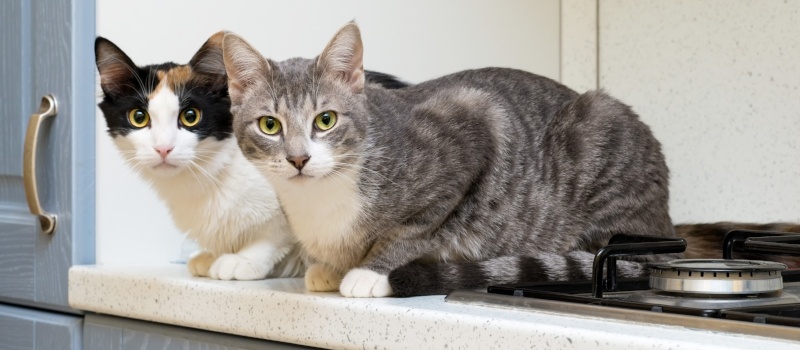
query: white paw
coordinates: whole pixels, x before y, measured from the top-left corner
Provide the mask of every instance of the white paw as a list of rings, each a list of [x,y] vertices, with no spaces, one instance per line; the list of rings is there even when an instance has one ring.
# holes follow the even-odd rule
[[[207,277],[210,268],[215,259],[213,255],[206,251],[197,251],[190,257],[187,263],[188,268],[190,273],[195,276]]]
[[[209,270],[209,277],[213,279],[226,280],[255,280],[264,279],[270,271],[270,267],[265,264],[256,262],[237,254],[224,254],[217,258]]]
[[[319,292],[338,291],[341,277],[342,276],[323,264],[313,264],[305,271],[305,284],[308,291]]]
[[[346,297],[387,297],[392,295],[392,290],[389,284],[387,275],[383,275],[368,269],[360,269],[356,268],[349,271],[345,276],[341,283],[340,290],[341,294]]]

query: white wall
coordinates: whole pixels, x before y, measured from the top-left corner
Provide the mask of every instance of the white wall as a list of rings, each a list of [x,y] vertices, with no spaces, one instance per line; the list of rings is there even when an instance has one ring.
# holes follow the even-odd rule
[[[97,0],[97,34],[112,40],[141,65],[169,61],[186,63],[208,36],[222,29],[232,30],[243,36],[269,57],[279,60],[295,56],[311,57],[317,55],[337,29],[352,18],[361,26],[365,49],[365,68],[394,74],[414,83],[463,69],[490,66],[514,67],[559,79],[559,4],[558,0],[528,1],[393,0],[389,1],[351,0],[345,1],[234,1],[157,1],[153,0],[127,1]],[[98,109],[97,161],[97,263],[155,263],[175,260],[179,256],[182,237],[171,222],[166,209],[144,183],[128,169],[105,133],[105,124]]]
[[[663,146],[671,172],[671,215],[675,222],[709,222],[723,220],[759,222],[783,221],[800,222],[800,137],[800,38],[797,25],[800,21],[800,2],[729,0],[686,1],[626,0],[562,0],[562,82],[580,91],[601,87],[633,107],[652,128]]]
[[[775,0],[753,1],[736,0],[672,1],[601,0],[599,8],[599,66],[600,86],[632,106],[652,128],[664,147],[671,173],[671,213],[675,222],[703,222],[719,220],[758,221],[800,221],[800,26],[800,2]]]

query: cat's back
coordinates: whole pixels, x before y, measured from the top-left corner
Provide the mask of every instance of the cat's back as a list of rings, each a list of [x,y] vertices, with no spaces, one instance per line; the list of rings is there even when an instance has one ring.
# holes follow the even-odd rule
[[[503,234],[517,238],[503,241],[515,242],[533,232],[587,232],[587,225],[602,222],[625,232],[671,232],[667,206],[668,173],[659,144],[649,129],[629,107],[601,91],[579,94],[551,79],[518,70],[498,68],[487,68],[460,72],[395,91],[384,92],[374,105],[373,112],[392,118],[375,118],[376,137],[385,147],[385,158],[399,158],[412,149],[419,165],[392,168],[396,173],[409,179],[426,178],[432,182],[419,193],[437,192],[469,193],[476,204],[463,214],[465,220],[479,224],[473,217],[496,217],[501,222],[509,222]],[[550,249],[573,248],[574,241],[565,236],[557,236]],[[471,256],[468,251],[444,252],[444,257]],[[610,212],[634,214],[610,218],[603,216]],[[639,210],[636,204],[648,202],[646,210]],[[408,196],[393,203],[416,200]],[[384,112],[399,104],[405,108]],[[386,161],[375,159],[386,169]],[[508,247],[495,245],[499,252]]]
[[[577,98],[578,94],[567,87],[549,78],[520,70],[508,68],[489,67],[461,71],[430,80],[398,90],[388,91],[388,93],[415,104],[434,98],[449,94],[456,94],[464,90],[478,90],[490,94],[496,102],[511,106],[518,105],[534,106],[543,109],[552,109],[553,113],[562,107],[568,102]]]
[[[535,89],[548,98],[557,98],[561,95],[576,95],[572,90],[552,79],[539,75],[518,69],[497,67],[482,68],[465,70],[453,73],[426,81],[407,88],[405,90],[433,90],[444,89],[459,86],[467,86],[497,91],[505,91],[511,93],[516,89],[523,87]]]

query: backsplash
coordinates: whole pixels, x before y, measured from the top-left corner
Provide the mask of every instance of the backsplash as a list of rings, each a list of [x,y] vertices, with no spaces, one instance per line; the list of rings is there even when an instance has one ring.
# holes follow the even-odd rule
[[[563,0],[564,32],[579,33],[574,37],[562,37],[562,48],[575,47],[577,41],[590,42],[593,34],[599,43],[594,59],[597,68],[587,73],[586,62],[579,64],[562,57],[562,76],[574,78],[566,83],[578,88],[591,81],[592,72],[599,75],[599,86],[631,106],[651,127],[663,146],[671,173],[671,215],[675,222],[705,222],[723,220],[750,221],[800,221],[800,137],[800,64],[800,38],[797,34],[797,24],[800,20],[800,3],[774,0],[760,1],[668,1],[610,0],[583,2]],[[566,19],[598,14],[594,34],[581,23]]]

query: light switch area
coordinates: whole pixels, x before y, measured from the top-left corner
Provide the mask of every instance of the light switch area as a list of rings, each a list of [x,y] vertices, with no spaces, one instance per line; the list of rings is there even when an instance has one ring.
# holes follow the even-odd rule
[[[223,29],[231,30],[243,36],[266,56],[278,60],[294,57],[312,57],[318,55],[339,27],[354,18],[361,26],[365,50],[365,68],[393,74],[409,82],[419,82],[464,69],[490,66],[513,67],[559,80],[560,10],[559,1],[432,1],[419,0],[401,1],[382,1],[352,0],[331,2],[315,1],[228,1],[224,3],[207,1],[176,1],[164,2],[152,0],[129,2],[97,0],[97,33],[118,45],[139,65],[173,61],[185,64],[211,34]],[[97,109],[97,264],[163,263],[177,260],[181,254],[183,237],[173,225],[166,208],[147,185],[123,163],[122,158],[105,132],[105,122]]]

